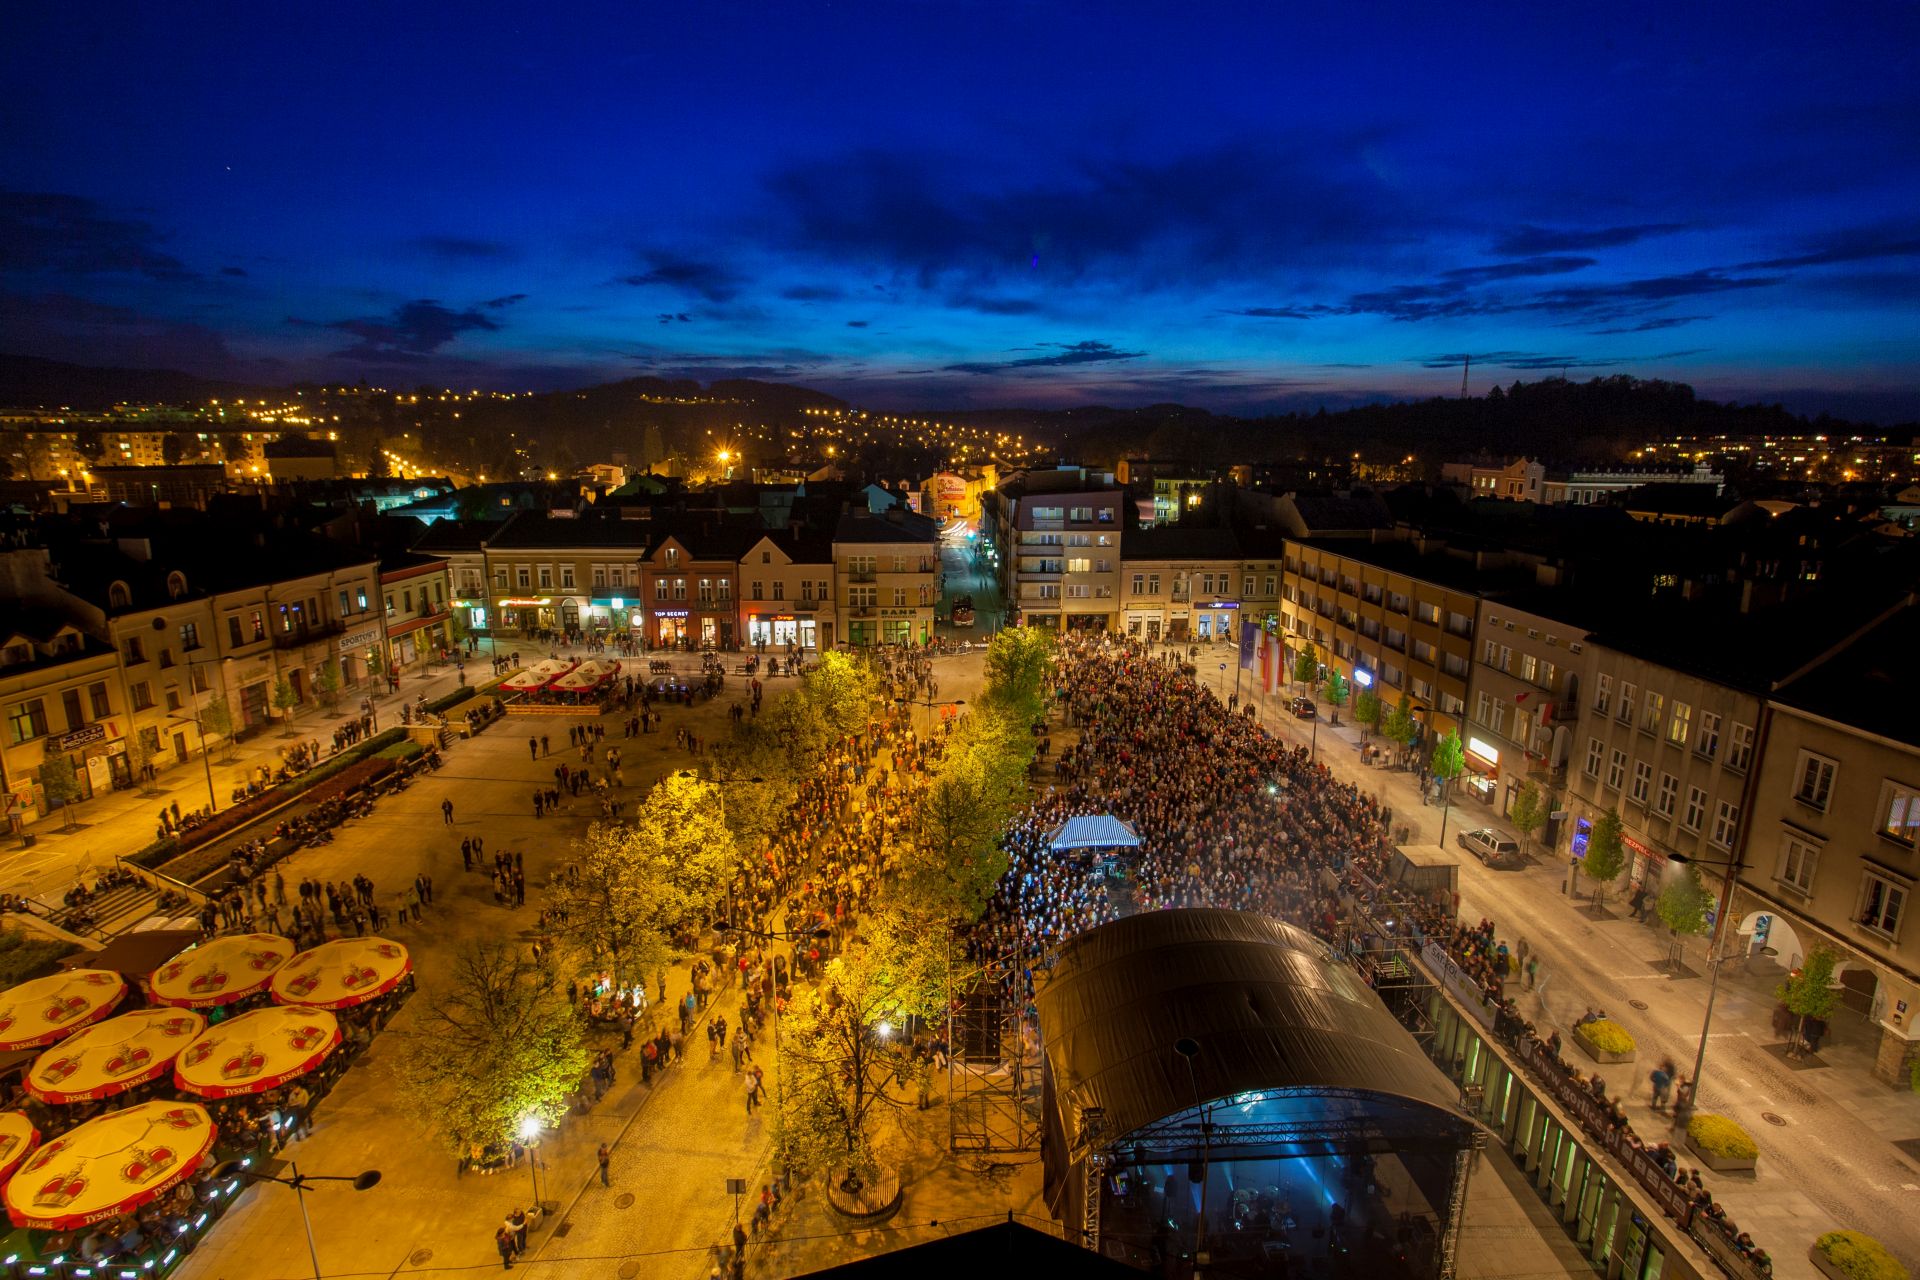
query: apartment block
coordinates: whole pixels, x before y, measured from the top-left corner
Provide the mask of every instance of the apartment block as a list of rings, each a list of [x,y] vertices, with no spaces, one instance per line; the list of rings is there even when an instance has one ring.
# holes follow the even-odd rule
[[[741,590],[739,634],[755,649],[779,652],[792,645],[806,650],[831,648],[835,643],[837,617],[833,587],[836,573],[832,541],[823,537],[770,532],[760,537],[740,560],[739,579]]]
[[[1121,567],[1123,624],[1127,635],[1150,642],[1165,640],[1174,642],[1236,640],[1241,613],[1242,559],[1235,534],[1229,529],[1168,527],[1129,532]]]
[[[983,511],[983,536],[992,537],[1000,555],[1003,593],[1013,613],[1012,624],[1063,630],[1107,631],[1119,625],[1122,534],[1128,524],[1128,495],[1107,476],[1076,467],[1022,472],[1000,487]]]
[[[879,513],[858,505],[840,516],[833,535],[834,595],[847,643],[856,647],[890,644],[924,645],[932,639],[940,582],[939,535],[937,522],[897,504]]]

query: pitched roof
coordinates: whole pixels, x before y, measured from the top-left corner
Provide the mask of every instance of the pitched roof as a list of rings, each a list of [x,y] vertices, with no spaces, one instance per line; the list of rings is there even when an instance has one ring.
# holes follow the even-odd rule
[[[1126,532],[1122,543],[1123,560],[1187,560],[1204,561],[1237,560],[1241,555],[1239,540],[1233,530],[1219,527],[1187,527],[1176,525]]]

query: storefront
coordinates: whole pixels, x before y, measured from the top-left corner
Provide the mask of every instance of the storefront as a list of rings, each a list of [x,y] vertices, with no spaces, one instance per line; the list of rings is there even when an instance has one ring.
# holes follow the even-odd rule
[[[1223,601],[1213,601],[1195,605],[1194,620],[1197,640],[1236,639],[1237,633],[1234,623],[1239,606],[1237,602]]]
[[[524,635],[540,629],[552,629],[557,625],[553,597],[508,597],[495,603],[498,624],[503,630]]]
[[[811,649],[818,647],[816,624],[812,618],[801,619],[793,615],[748,614],[748,643],[756,649],[764,647],[783,649],[790,645]]]
[[[644,630],[644,612],[637,602],[630,602],[624,596],[588,600],[580,611],[580,616],[587,630],[601,632],[615,632],[631,630]]]
[[[1164,615],[1158,610],[1150,611],[1130,610],[1126,616],[1126,629],[1129,636],[1149,643],[1156,642],[1162,637],[1166,627]]]
[[[376,627],[365,627],[341,637],[337,645],[341,681],[345,687],[357,687],[361,680],[382,669],[380,651],[383,640],[381,631]]]
[[[883,607],[879,610],[881,622],[880,638],[883,643],[906,645],[923,643],[926,637],[923,625],[917,625],[913,606],[901,607]]]
[[[471,599],[456,599],[451,601],[451,605],[455,610],[460,611],[467,633],[474,636],[484,636],[489,634],[490,620],[490,611],[485,601]]]
[[[1490,807],[1494,807],[1497,791],[1497,781],[1500,774],[1500,750],[1492,744],[1478,737],[1467,737],[1464,756],[1466,769],[1459,781],[1463,795]]]
[[[256,728],[269,723],[273,677],[272,668],[262,665],[243,669],[238,677],[239,722],[237,728],[243,731]]]
[[[653,642],[656,647],[680,647],[687,643],[692,633],[690,629],[689,611],[684,609],[663,609],[654,611],[655,630]]]
[[[133,779],[127,745],[112,721],[90,723],[52,740],[58,751],[66,754],[75,766],[76,779],[80,785],[82,799],[89,799],[103,792],[125,788],[133,784]]]

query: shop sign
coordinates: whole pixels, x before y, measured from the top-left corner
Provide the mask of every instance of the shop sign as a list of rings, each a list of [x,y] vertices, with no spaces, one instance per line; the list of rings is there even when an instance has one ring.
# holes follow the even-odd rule
[[[1576,860],[1584,859],[1590,843],[1592,828],[1592,823],[1587,818],[1580,818],[1576,822],[1571,844],[1572,857]]]
[[[63,751],[73,750],[78,747],[103,740],[106,735],[106,726],[100,722],[84,725],[61,736],[57,741],[58,748]]]
[[[1355,666],[1352,673],[1352,683],[1361,688],[1371,688],[1374,683],[1374,675],[1368,668]]]
[[[343,653],[374,646],[381,640],[381,632],[377,629],[367,629],[342,636],[338,643],[338,650]]]
[[[87,773],[92,790],[96,793],[111,790],[111,768],[108,758],[104,755],[95,755],[87,759]]]
[[[655,610],[655,616],[659,618],[685,618],[689,616],[689,611],[684,609],[678,610]]]
[[[1633,837],[1623,832],[1621,838],[1624,846],[1639,856],[1650,859],[1655,857],[1654,852],[1647,846]]]
[[[916,610],[911,607],[882,607],[879,612],[879,616],[883,618],[910,618],[914,616]]]
[[[1498,750],[1476,737],[1469,737],[1467,745],[1469,751],[1487,761],[1497,765],[1499,760],[1499,754]]]
[[[1203,604],[1199,608],[1211,610],[1226,610],[1237,609],[1241,606],[1236,602],[1224,601],[1216,601]]]
[[[495,602],[499,607],[512,608],[539,607],[547,607],[551,605],[552,597],[540,597],[538,598],[506,598]]]

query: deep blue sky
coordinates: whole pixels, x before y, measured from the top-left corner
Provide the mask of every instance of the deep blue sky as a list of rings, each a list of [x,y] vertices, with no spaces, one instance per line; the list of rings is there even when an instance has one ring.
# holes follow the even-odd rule
[[[178,367],[210,374],[540,388],[639,373],[790,378],[881,406],[1173,401],[1236,409],[1457,391],[1461,355],[1474,354],[1473,382],[1617,371],[1691,381],[1705,393],[1892,419],[1920,414],[1920,13],[1913,4],[1473,4],[813,3],[677,5],[35,5],[10,14],[0,75],[0,349],[85,362]]]

